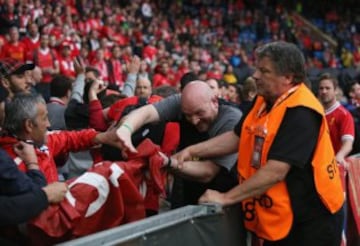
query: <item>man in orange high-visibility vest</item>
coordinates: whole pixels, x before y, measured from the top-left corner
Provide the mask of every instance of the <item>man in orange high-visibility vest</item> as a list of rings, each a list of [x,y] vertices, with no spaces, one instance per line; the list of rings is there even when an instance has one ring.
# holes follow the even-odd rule
[[[295,45],[284,42],[272,42],[256,49],[257,65],[256,70],[253,76],[257,85],[258,95],[248,114],[240,120],[234,131],[230,131],[204,142],[191,146],[174,156],[172,161],[181,168],[182,162],[194,157],[201,157],[221,155],[238,151],[238,163],[239,185],[225,193],[208,190],[200,197],[199,202],[213,202],[225,205],[229,205],[241,202],[244,214],[244,223],[247,229],[264,239],[264,245],[331,245],[336,246],[340,245],[343,216],[343,208],[344,198],[338,168],[331,142],[328,128],[322,105],[304,83],[305,79],[304,57]]]

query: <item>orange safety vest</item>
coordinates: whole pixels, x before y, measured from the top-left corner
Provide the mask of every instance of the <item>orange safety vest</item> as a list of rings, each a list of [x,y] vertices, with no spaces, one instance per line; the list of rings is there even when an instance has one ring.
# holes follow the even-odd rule
[[[344,200],[344,195],[338,168],[336,163],[334,151],[331,142],[328,128],[324,114],[324,110],[322,106],[309,89],[303,84],[292,88],[281,96],[274,105],[269,113],[265,111],[266,104],[263,97],[258,96],[252,109],[247,116],[243,124],[240,138],[239,151],[238,168],[239,178],[242,182],[252,176],[257,170],[260,167],[266,165],[268,153],[276,135],[287,109],[299,106],[303,106],[314,110],[322,116],[322,122],[318,139],[312,162],[316,190],[321,200],[325,206],[331,213],[335,213],[342,207]],[[281,181],[274,185],[262,195],[243,200],[242,203],[244,214],[246,228],[254,233],[261,238],[272,241],[280,240],[287,236],[292,226],[293,220],[293,214],[290,199],[285,181]],[[258,157],[259,161],[259,167],[253,167],[254,154],[255,146],[255,135],[262,134],[264,139],[262,148]]]

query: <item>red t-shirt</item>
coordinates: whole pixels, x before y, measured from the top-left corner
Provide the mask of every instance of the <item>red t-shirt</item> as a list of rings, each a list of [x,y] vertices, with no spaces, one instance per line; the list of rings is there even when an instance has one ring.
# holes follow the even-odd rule
[[[326,117],[330,132],[331,139],[334,149],[336,154],[340,149],[342,144],[342,140],[349,139],[354,139],[354,121],[352,115],[337,101],[333,106],[326,110]]]
[[[8,57],[13,58],[19,61],[24,62],[26,61],[26,49],[25,45],[21,42],[17,42],[16,44],[12,43],[6,43],[3,47],[3,57],[7,58]]]
[[[59,60],[59,64],[60,72],[61,74],[72,78],[75,78],[76,74],[75,70],[74,65],[73,59],[70,57],[66,58],[62,57]]]

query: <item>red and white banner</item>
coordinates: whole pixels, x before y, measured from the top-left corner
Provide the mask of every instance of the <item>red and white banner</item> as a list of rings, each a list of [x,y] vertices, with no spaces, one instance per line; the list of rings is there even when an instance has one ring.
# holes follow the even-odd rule
[[[154,200],[158,199],[159,195],[164,192],[164,186],[161,168],[163,160],[161,156],[158,154],[159,148],[149,140],[145,140],[138,148],[139,154],[132,156],[130,161],[124,162],[114,162],[104,161],[96,164],[80,177],[69,181],[69,190],[65,198],[61,203],[51,206],[38,217],[31,222],[29,226],[29,235],[33,244],[36,245],[52,244],[71,239],[114,227],[129,222],[139,220],[145,217],[146,200],[150,194],[150,199]],[[139,187],[146,187],[146,193],[142,194]],[[148,183],[152,184],[147,186]]]

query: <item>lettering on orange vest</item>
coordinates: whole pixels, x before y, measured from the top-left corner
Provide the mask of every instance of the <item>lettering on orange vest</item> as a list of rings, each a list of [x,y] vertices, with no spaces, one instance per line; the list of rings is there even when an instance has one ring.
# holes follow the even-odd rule
[[[265,102],[263,97],[258,96],[252,109],[246,117],[242,127],[239,148],[238,171],[241,182],[251,177],[256,171],[267,163],[267,156],[285,114],[287,108],[291,108],[299,106],[303,106],[311,109],[322,115],[322,122],[317,143],[312,161],[314,179],[317,192],[321,200],[327,209],[332,213],[337,212],[343,205],[344,199],[340,176],[331,142],[328,128],[324,114],[324,110],[321,104],[307,87],[303,84],[294,87],[280,97],[269,112],[265,111]],[[272,241],[280,240],[287,236],[292,226],[293,220],[293,214],[290,199],[285,181],[281,181],[259,196],[244,200],[242,203],[246,228],[254,233],[261,238]],[[253,165],[254,151],[258,151],[259,147],[255,145],[255,139],[258,135],[259,129],[262,129],[264,139],[261,147],[260,162],[260,166]]]

